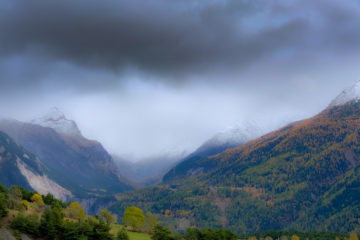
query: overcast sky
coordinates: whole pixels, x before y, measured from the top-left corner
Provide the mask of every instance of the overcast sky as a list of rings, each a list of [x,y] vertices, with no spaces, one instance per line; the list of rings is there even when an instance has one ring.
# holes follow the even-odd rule
[[[265,133],[289,122],[311,116],[325,108],[336,95],[360,79],[360,6],[358,0],[198,0],[101,0],[34,0],[2,0],[0,4],[0,116],[28,120],[54,106],[58,107],[70,118],[75,120],[86,137],[99,140],[111,152],[134,160],[166,153],[179,153],[192,150],[217,132],[230,127],[250,122],[259,126]]]

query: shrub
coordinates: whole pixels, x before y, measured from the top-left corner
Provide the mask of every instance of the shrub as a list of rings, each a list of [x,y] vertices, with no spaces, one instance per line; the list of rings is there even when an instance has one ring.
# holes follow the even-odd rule
[[[125,229],[123,228],[117,233],[116,240],[129,240],[129,237]]]
[[[0,192],[0,218],[6,215],[7,215],[8,211],[8,201],[5,194],[6,193]]]
[[[22,213],[20,213],[11,221],[10,226],[12,229],[17,230],[23,233],[27,233],[31,235],[36,236],[38,235],[39,225],[40,225],[39,220],[37,215],[29,215],[27,216]]]

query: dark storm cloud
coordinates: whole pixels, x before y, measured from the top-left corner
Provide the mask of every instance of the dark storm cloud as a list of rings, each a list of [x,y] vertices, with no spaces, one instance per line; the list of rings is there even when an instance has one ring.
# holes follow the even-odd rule
[[[219,69],[232,70],[241,68],[289,49],[295,55],[310,52],[306,57],[318,54],[321,49],[345,50],[359,48],[360,34],[355,28],[360,24],[357,2],[321,1],[269,1],[259,0],[251,1],[239,0],[205,1],[188,0],[182,1],[161,0],[157,1],[71,0],[54,1],[38,0],[34,1],[20,0],[4,1],[0,9],[0,57],[8,62],[9,57],[15,57],[14,66],[18,60],[23,74],[6,74],[2,71],[2,79],[9,79],[16,82],[26,78],[40,79],[45,75],[49,82],[48,73],[58,68],[57,62],[63,61],[88,70],[100,69],[118,73],[126,67],[133,67],[141,71],[167,75],[165,79],[181,78],[190,74]]]
[[[309,117],[325,108],[342,89],[360,78],[360,43],[360,22],[359,1],[350,0],[131,0],[1,0],[0,5],[0,116],[27,120],[53,106],[57,106],[78,123],[85,136],[99,140],[112,151],[120,155],[159,156],[162,151],[174,148],[174,152],[193,150],[219,130],[248,120],[257,122],[267,132],[292,121]]]
[[[210,2],[206,3],[194,1],[114,1],[110,0],[100,1],[89,0],[37,1],[13,0],[10,6],[1,10],[0,19],[0,39],[2,56],[22,53],[64,60],[87,67],[103,67],[115,70],[130,65],[140,69],[158,72],[189,71],[213,65],[229,65],[240,66],[248,63],[276,49],[295,44],[304,28],[304,21],[297,19],[292,19],[278,26],[268,26],[255,33],[248,32],[241,20],[259,10],[261,15],[265,7],[243,1]]]

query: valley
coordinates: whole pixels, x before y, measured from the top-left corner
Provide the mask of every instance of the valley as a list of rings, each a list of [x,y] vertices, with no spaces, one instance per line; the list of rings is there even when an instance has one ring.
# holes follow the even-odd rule
[[[271,230],[276,231],[328,232],[349,233],[359,228],[360,213],[360,102],[354,97],[347,101],[339,103],[336,100],[320,113],[311,118],[289,124],[279,129],[257,138],[251,138],[249,134],[238,134],[240,141],[234,141],[233,135],[227,140],[218,141],[211,139],[170,169],[166,174],[159,175],[156,185],[146,187],[126,179],[120,172],[126,170],[124,163],[118,165],[112,156],[107,153],[100,143],[84,138],[73,121],[69,120],[58,110],[42,119],[46,124],[40,122],[24,123],[13,120],[2,120],[0,124],[1,162],[1,183],[8,187],[18,185],[25,189],[45,195],[50,193],[57,198],[67,202],[79,202],[88,214],[98,214],[103,209],[109,209],[117,218],[120,223],[126,209],[135,206],[146,212],[153,213],[158,222],[176,232],[184,234],[191,228],[208,229],[228,229],[239,235],[259,233]],[[149,237],[139,235],[133,239]],[[340,95],[337,99],[347,99]]]
[[[54,0],[48,1],[0,0],[0,240],[360,240],[360,0],[290,0],[182,0]]]

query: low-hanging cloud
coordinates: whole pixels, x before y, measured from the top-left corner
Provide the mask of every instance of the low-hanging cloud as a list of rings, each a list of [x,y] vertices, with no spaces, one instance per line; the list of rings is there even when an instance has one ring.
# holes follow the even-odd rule
[[[254,120],[267,130],[271,130],[287,122],[311,116],[322,109],[345,87],[359,79],[360,45],[360,18],[359,1],[319,0],[315,1],[293,0],[139,0],[33,0],[3,0],[0,7],[0,117],[11,116],[21,120],[26,120],[52,106],[59,106],[71,118],[77,121],[85,136],[100,140],[108,149],[120,155],[137,153],[140,157],[157,154],[165,149],[191,150],[221,129],[243,121]]]

